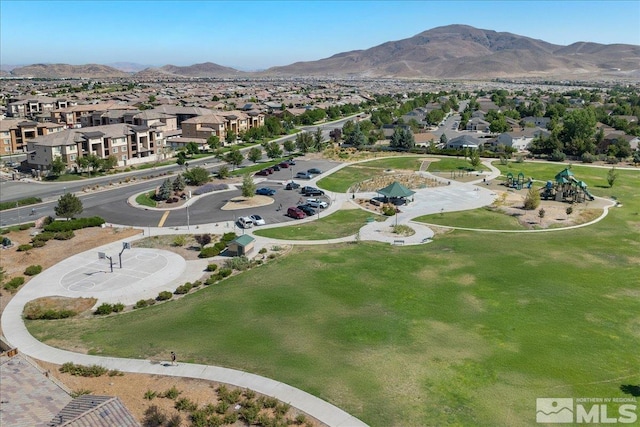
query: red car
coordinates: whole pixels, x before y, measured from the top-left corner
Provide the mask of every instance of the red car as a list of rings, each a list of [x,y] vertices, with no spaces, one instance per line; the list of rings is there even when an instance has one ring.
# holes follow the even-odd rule
[[[283,162],[278,165],[282,168],[289,168],[290,166],[288,162]]]
[[[255,173],[255,175],[265,176],[269,175],[268,171],[263,169],[264,170],[261,170]]]
[[[300,209],[296,207],[290,207],[289,209],[288,207],[287,215],[292,218],[297,219],[302,219],[306,217],[307,215]]]

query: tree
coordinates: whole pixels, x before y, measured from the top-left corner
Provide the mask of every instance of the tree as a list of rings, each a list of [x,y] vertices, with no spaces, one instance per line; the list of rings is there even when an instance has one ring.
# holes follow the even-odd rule
[[[56,176],[58,176],[62,174],[66,169],[66,164],[62,159],[61,157],[57,157],[52,161],[51,168],[51,173]]]
[[[307,153],[312,145],[313,143],[313,139],[311,135],[309,133],[305,132],[299,132],[296,137],[296,141],[295,141],[297,149],[303,153]]]
[[[408,128],[396,127],[392,136],[390,144],[390,147],[400,150],[409,150],[415,146],[415,140],[412,131]]]
[[[440,137],[440,143],[444,145],[443,146],[447,144],[448,140],[447,136],[443,132]]]
[[[80,169],[81,173],[82,172],[89,167],[89,161],[87,157],[83,156],[84,157],[79,157],[76,159],[76,163]]]
[[[634,165],[640,164],[640,149],[636,149],[633,153],[633,161]]]
[[[323,139],[322,129],[319,127],[317,127],[315,132],[313,136],[313,146],[316,152],[321,152],[323,148],[323,143],[324,137]]]
[[[235,143],[237,138],[237,134],[234,131],[230,130],[226,132],[226,138],[225,140],[227,144],[231,144]]]
[[[251,175],[247,173],[243,175],[243,180],[241,188],[242,195],[245,197],[253,197],[255,194],[256,188],[255,184]]]
[[[157,193],[157,198],[161,200],[167,200],[171,197],[172,191],[172,185],[169,179],[166,179],[161,185],[158,190]]]
[[[230,173],[229,169],[227,165],[221,165],[218,169],[217,174],[218,178],[223,179],[227,178],[230,174]]]
[[[244,158],[243,154],[240,151],[238,147],[234,147],[228,152],[227,152],[224,158],[225,161],[230,164],[233,165],[234,168],[241,165]]]
[[[113,169],[117,166],[118,162],[118,160],[116,156],[115,155],[111,155],[102,161],[102,167],[107,170],[109,170]]]
[[[295,142],[291,140],[286,140],[283,144],[284,150],[286,150],[289,154],[295,151]]]
[[[211,150],[215,150],[221,147],[221,142],[219,137],[215,135],[211,135],[207,140],[207,143]]]
[[[178,192],[182,191],[185,189],[186,185],[184,178],[182,175],[177,175],[177,176],[174,181],[173,180],[172,187],[173,191]]]
[[[529,189],[524,201],[524,209],[527,210],[533,210],[537,209],[540,204],[540,196],[539,191],[534,188],[533,187]]]
[[[210,243],[212,239],[210,234],[204,233],[206,234],[196,235],[195,234],[194,238],[196,241],[201,247],[202,250],[206,245]]]
[[[280,146],[277,142],[273,141],[270,142],[265,144],[264,146],[267,156],[271,159],[273,159],[278,158],[282,156],[282,150]]]
[[[262,157],[262,151],[260,148],[256,147],[252,147],[249,151],[247,156],[248,160],[252,161],[253,163],[257,163]]]
[[[618,174],[615,169],[615,167],[613,167],[608,171],[607,176],[607,181],[609,185],[609,187],[613,187],[614,184],[618,176]]]
[[[353,147],[358,148],[366,144],[366,139],[360,128],[359,124],[356,123],[353,131],[349,133],[347,137],[345,142]]]
[[[98,156],[94,154],[89,154],[91,155],[87,156],[88,166],[92,168],[91,169],[92,171],[96,171],[100,168],[102,164],[102,160]]]
[[[538,215],[541,221],[543,219],[546,213],[544,209],[545,208],[540,208],[538,212]]]
[[[186,181],[191,185],[198,186],[204,184],[210,180],[210,176],[209,172],[205,169],[200,167],[194,167],[183,173],[183,175]]]
[[[474,149],[472,149],[469,155],[469,161],[472,166],[477,169],[480,166],[481,162],[479,151],[480,150]]]
[[[198,144],[194,142],[190,142],[188,143],[187,143],[185,148],[187,153],[193,155],[197,154],[200,152]]]
[[[80,214],[83,210],[83,206],[81,200],[72,193],[66,193],[59,198],[57,206],[54,209],[56,216],[65,218],[68,220],[73,217]]]

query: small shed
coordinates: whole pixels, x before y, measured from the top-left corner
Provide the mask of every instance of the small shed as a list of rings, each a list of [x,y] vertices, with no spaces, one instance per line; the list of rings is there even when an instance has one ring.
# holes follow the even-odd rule
[[[246,256],[250,254],[253,250],[255,245],[255,240],[252,236],[246,235],[241,235],[229,243],[227,251],[232,256]]]

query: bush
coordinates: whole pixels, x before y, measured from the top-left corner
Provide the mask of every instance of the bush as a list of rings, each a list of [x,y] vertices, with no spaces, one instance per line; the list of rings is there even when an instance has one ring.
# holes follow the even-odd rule
[[[24,274],[28,276],[33,276],[39,274],[42,270],[42,266],[38,265],[31,265],[25,269]]]
[[[217,274],[209,277],[205,282],[206,285],[210,285],[214,284],[219,280],[220,280],[219,276]]]
[[[237,237],[236,233],[231,232],[229,233],[224,233],[221,239],[222,242],[230,242],[237,238]]]
[[[33,226],[33,224],[23,224],[19,225],[19,230],[23,230],[21,231],[27,230]]]
[[[385,216],[392,216],[396,214],[396,210],[395,206],[391,205],[392,204],[387,204],[382,207],[382,211]]]
[[[213,257],[219,255],[220,251],[214,244],[214,247],[209,247],[203,248],[200,252],[198,256],[200,258],[208,258]]]
[[[18,251],[20,252],[25,251],[25,252],[30,250],[34,247],[32,245],[28,244],[23,244],[18,246],[17,251]]]
[[[145,392],[144,397],[147,400],[151,400],[158,396],[156,392],[149,389]]]
[[[267,251],[267,249],[265,248],[261,248],[258,253],[261,254],[265,254]]]
[[[91,377],[99,377],[107,373],[108,369],[102,366],[98,365],[92,365],[88,366],[77,364],[70,362],[65,362],[58,370],[63,373],[68,373],[74,376]]]
[[[210,272],[214,272],[218,267],[218,265],[216,264],[209,264],[206,269],[206,271]]]
[[[230,268],[223,268],[221,269],[220,269],[218,274],[222,277],[224,278],[230,276],[232,273],[232,269]]]
[[[175,403],[174,407],[179,411],[185,411],[190,412],[196,410],[198,405],[194,402],[187,398],[179,398]]]
[[[573,208],[570,206],[566,208],[566,213],[567,215],[571,215],[573,212]]]
[[[143,425],[148,426],[161,426],[165,424],[167,420],[167,416],[159,407],[155,405],[151,405],[146,409],[144,414]]]
[[[77,315],[77,312],[70,310],[62,310],[48,309],[43,311],[38,310],[30,311],[29,313],[25,313],[25,318],[32,320],[55,320],[69,318]]]
[[[18,276],[13,278],[3,285],[4,289],[12,292],[22,285],[24,284],[25,278],[22,276]]]
[[[54,234],[54,239],[57,240],[69,240],[75,236],[74,232],[72,230],[68,230],[66,231],[58,232]]]
[[[583,163],[592,163],[596,160],[596,156],[588,152],[586,152],[582,154],[581,159]]]
[[[33,242],[32,245],[33,248],[37,248],[44,247],[46,245],[46,241],[41,240],[37,240]]]
[[[107,315],[113,312],[113,307],[111,304],[107,303],[103,303],[98,307],[94,313],[96,315]]]
[[[225,267],[234,270],[243,271],[247,269],[251,266],[251,261],[245,256],[238,257],[234,257],[225,261]]]
[[[186,236],[182,235],[179,235],[174,238],[172,245],[176,247],[181,247],[185,245],[186,243]]]
[[[178,286],[174,292],[174,294],[178,295],[179,294],[187,294],[192,288],[192,284],[189,282],[185,283],[185,284]]]
[[[95,216],[97,217],[81,218],[75,219],[67,221],[56,221],[44,227],[44,231],[59,232],[81,229],[91,227],[98,227],[105,223],[105,219]]]
[[[524,209],[527,210],[533,210],[537,209],[540,204],[540,195],[538,191],[534,188],[530,188],[532,189],[529,189],[524,201]]]
[[[227,242],[221,241],[220,242],[216,242],[214,245],[214,249],[215,248],[220,252],[224,251],[224,248],[225,250],[227,246]]]
[[[121,312],[123,311],[125,307],[124,304],[120,303],[114,303],[112,307],[112,311],[116,313]]]
[[[179,396],[182,392],[178,390],[175,386],[173,386],[160,395],[160,397],[167,398],[174,400]]]
[[[173,295],[171,292],[167,291],[161,291],[156,298],[157,301],[163,301],[171,299]]]
[[[55,234],[56,233],[51,232],[47,232],[45,231],[38,234],[32,238],[32,243],[39,242],[45,242],[50,240],[54,238]]]
[[[566,156],[562,151],[555,149],[550,156],[550,160],[553,161],[561,162],[565,160],[566,158]]]

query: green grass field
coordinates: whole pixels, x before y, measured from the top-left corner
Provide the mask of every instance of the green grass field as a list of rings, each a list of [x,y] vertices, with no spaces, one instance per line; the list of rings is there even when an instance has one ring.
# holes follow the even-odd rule
[[[292,253],[176,301],[106,318],[27,322],[29,331],[51,345],[88,348],[92,354],[140,358],[166,357],[167,349],[179,348],[181,360],[238,368],[283,381],[330,401],[373,426],[478,425],[535,425],[535,399],[541,397],[630,397],[620,391],[621,384],[640,385],[640,292],[638,270],[640,263],[640,172],[622,171],[613,189],[599,188],[607,169],[573,169],[579,179],[585,180],[596,195],[615,196],[623,203],[598,224],[577,230],[532,234],[493,234],[458,231],[438,236],[428,245],[395,247],[377,242],[296,248]],[[546,164],[517,165],[540,180],[548,172]]]
[[[465,228],[501,230],[525,230],[524,226],[518,222],[517,218],[486,208],[481,208],[467,211],[451,212],[440,214],[434,214],[422,216],[414,219],[416,221],[431,224]]]
[[[320,219],[316,221],[290,225],[276,228],[262,229],[256,230],[254,234],[260,236],[279,239],[294,240],[322,240],[331,239],[349,236],[355,234],[366,222],[368,218],[377,216],[360,209],[351,209],[349,210],[340,210],[330,215],[325,216],[320,210]]]
[[[143,193],[141,194],[136,197],[136,203],[143,206],[156,207],[157,205],[156,201],[152,199],[154,192],[152,191],[153,192]]]
[[[440,157],[438,161],[431,162],[427,169],[430,172],[437,172],[460,171],[464,171],[487,170],[489,169],[482,165],[476,168],[473,167],[467,159],[462,158],[444,157]]]

